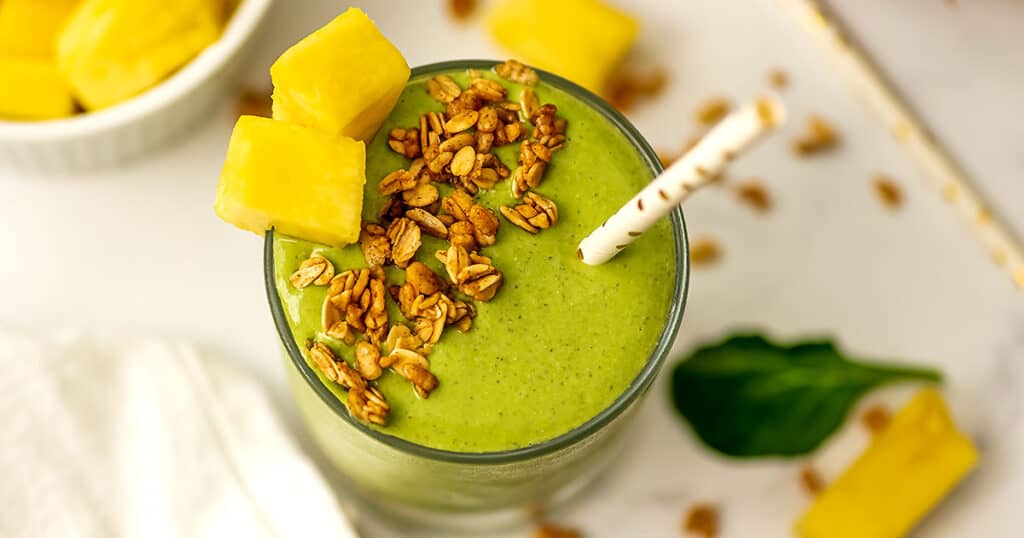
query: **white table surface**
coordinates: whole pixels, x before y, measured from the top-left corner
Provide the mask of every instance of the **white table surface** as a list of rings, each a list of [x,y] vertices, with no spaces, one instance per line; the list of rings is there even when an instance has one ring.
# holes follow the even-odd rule
[[[923,537],[1020,536],[1024,529],[1024,465],[1018,455],[1024,446],[1024,298],[923,181],[908,158],[846,88],[794,23],[775,10],[772,0],[624,1],[645,22],[638,61],[671,67],[672,84],[661,98],[637,108],[631,117],[656,146],[669,148],[690,137],[695,104],[715,93],[741,99],[766,87],[766,71],[778,65],[790,72],[791,88],[784,93],[796,123],[813,110],[834,121],[846,140],[840,152],[808,160],[794,160],[787,148],[796,124],[734,167],[731,178],[764,177],[777,201],[768,216],[755,216],[722,187],[698,194],[687,206],[686,217],[692,237],[713,235],[726,252],[719,266],[695,270],[677,354],[739,327],[761,327],[783,338],[831,334],[852,352],[868,357],[894,357],[939,365],[948,376],[948,395],[959,419],[978,440],[983,452],[981,467],[914,535]],[[232,357],[267,382],[289,422],[295,420],[262,287],[260,239],[220,223],[211,211],[217,176],[233,120],[233,103],[227,98],[213,118],[175,146],[119,169],[56,177],[37,177],[0,166],[0,225],[5,239],[0,254],[0,322],[37,330],[70,325],[191,340]],[[953,9],[940,0],[842,0],[839,10],[1017,229],[1024,230],[1024,4],[1015,0],[963,0]],[[723,537],[784,537],[807,501],[795,478],[801,461],[730,462],[706,452],[670,409],[664,374],[640,413],[631,448],[596,490],[554,518],[587,530],[587,536],[678,536],[682,512],[692,501],[709,500],[722,506]],[[500,57],[478,25],[452,26],[438,1],[357,1],[415,64],[461,57]],[[249,85],[267,84],[266,68],[281,50],[343,9],[344,3],[321,0],[279,0],[246,75]],[[835,476],[864,443],[865,434],[851,425],[812,458],[828,479]],[[875,171],[898,177],[907,195],[907,206],[893,214],[882,209],[868,186]],[[900,388],[872,393],[865,401],[901,404],[910,389]]]

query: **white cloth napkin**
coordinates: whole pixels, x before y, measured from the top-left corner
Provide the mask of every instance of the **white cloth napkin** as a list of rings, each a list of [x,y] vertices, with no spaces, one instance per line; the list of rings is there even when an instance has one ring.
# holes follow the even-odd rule
[[[9,538],[92,537],[250,537],[355,536],[323,478],[300,451],[274,413],[260,385],[222,361],[198,353],[190,347],[143,340],[118,340],[67,334],[44,340],[0,332],[0,522],[0,536]]]

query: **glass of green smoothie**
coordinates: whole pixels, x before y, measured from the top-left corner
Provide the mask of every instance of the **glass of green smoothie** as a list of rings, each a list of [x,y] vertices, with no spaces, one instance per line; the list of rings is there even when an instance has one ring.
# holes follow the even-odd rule
[[[581,489],[614,459],[632,415],[663,364],[682,319],[688,281],[687,242],[682,212],[677,209],[606,265],[588,266],[577,260],[576,245],[662,170],[654,150],[622,115],[589,91],[552,74],[540,72],[540,82],[531,87],[541,103],[552,103],[567,123],[565,146],[552,158],[538,191],[558,203],[558,223],[533,235],[503,219],[494,245],[483,250],[504,273],[504,284],[492,301],[476,303],[477,313],[470,331],[447,330],[430,354],[430,369],[440,384],[425,400],[416,394],[404,378],[388,372],[375,382],[391,407],[388,423],[381,427],[354,419],[346,407],[345,390],[314,368],[305,349],[309,341],[326,341],[340,357],[352,357],[352,347],[323,337],[320,315],[326,292],[322,287],[293,288],[288,277],[313,253],[328,258],[339,272],[368,265],[358,244],[339,249],[267,232],[265,242],[265,283],[272,314],[284,347],[289,381],[305,423],[327,457],[374,506],[430,524],[458,525],[461,517],[525,517],[524,506],[556,502]],[[428,94],[427,80],[445,73],[464,88],[475,75],[502,83],[514,103],[525,86],[497,77],[494,61],[455,61],[415,68],[404,92],[379,133],[368,145],[363,220],[374,221],[387,199],[377,188],[382,177],[410,163],[388,146],[391,129],[417,126],[422,113],[446,109]],[[475,195],[478,203],[494,209],[516,203],[506,180]],[[446,274],[433,254],[448,247],[445,241],[424,235],[418,258],[441,275]],[[494,153],[508,168],[515,169],[519,143],[494,149]],[[402,283],[402,270],[387,267],[387,285]],[[389,306],[392,321],[404,319],[393,304]]]

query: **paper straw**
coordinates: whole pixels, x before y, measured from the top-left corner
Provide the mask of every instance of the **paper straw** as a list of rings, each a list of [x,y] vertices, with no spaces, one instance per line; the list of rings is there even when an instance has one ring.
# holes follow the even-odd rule
[[[838,24],[822,11],[817,0],[778,0],[781,5],[796,18],[885,124],[894,138],[907,149],[924,173],[932,187],[941,194],[947,203],[955,209],[990,253],[994,262],[1008,271],[1019,289],[1024,290],[1024,248],[1019,237],[1015,236],[1008,225],[996,215],[964,171],[933,137],[931,133],[875,67],[865,54],[847,39]]]
[[[687,153],[667,169],[580,243],[577,254],[585,264],[596,265],[604,263],[616,255],[656,222],[675,208],[697,189],[713,181],[728,163],[750,147],[764,135],[785,121],[785,108],[776,97],[764,97],[747,104],[724,119],[709,132]]]

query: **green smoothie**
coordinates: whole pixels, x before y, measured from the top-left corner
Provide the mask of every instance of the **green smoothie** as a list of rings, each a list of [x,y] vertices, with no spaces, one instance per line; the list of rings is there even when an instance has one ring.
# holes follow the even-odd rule
[[[653,172],[638,149],[605,115],[563,90],[541,82],[534,90],[542,103],[555,103],[559,116],[568,120],[567,145],[555,154],[537,191],[559,204],[559,222],[533,236],[502,218],[495,245],[481,249],[504,274],[504,285],[491,302],[476,302],[478,312],[470,332],[446,331],[429,356],[430,368],[441,384],[426,400],[417,396],[406,380],[389,371],[377,383],[392,408],[387,426],[373,428],[418,445],[462,453],[505,451],[534,445],[569,432],[610,406],[631,384],[650,357],[665,329],[677,277],[675,243],[670,224],[666,218],[606,265],[594,267],[578,262],[575,251],[580,240],[651,180]],[[321,254],[333,262],[338,272],[367,266],[358,244],[339,249],[276,235],[273,246],[276,285],[291,333],[301,349],[309,338],[327,342],[339,356],[352,362],[352,348],[322,336],[320,314],[327,289],[313,286],[296,291],[287,279],[310,254]],[[387,133],[394,127],[416,127],[421,114],[445,109],[427,93],[425,76],[414,76],[381,131],[367,146],[367,179],[363,217],[374,222],[384,199],[376,185],[388,173],[408,166],[408,160],[387,148]],[[475,197],[480,204],[493,209],[515,203],[507,180]],[[448,246],[446,241],[425,236],[416,258],[442,275],[446,274],[433,253]],[[494,151],[506,166],[515,170],[519,144],[515,142]],[[517,101],[521,87],[486,73],[509,89],[509,100]],[[386,267],[389,285],[403,283],[401,269]],[[345,390],[321,377],[321,381],[345,403]],[[470,77],[462,70],[448,73],[465,88]],[[388,301],[391,322],[405,321],[395,305]],[[439,186],[443,197],[451,189]]]

